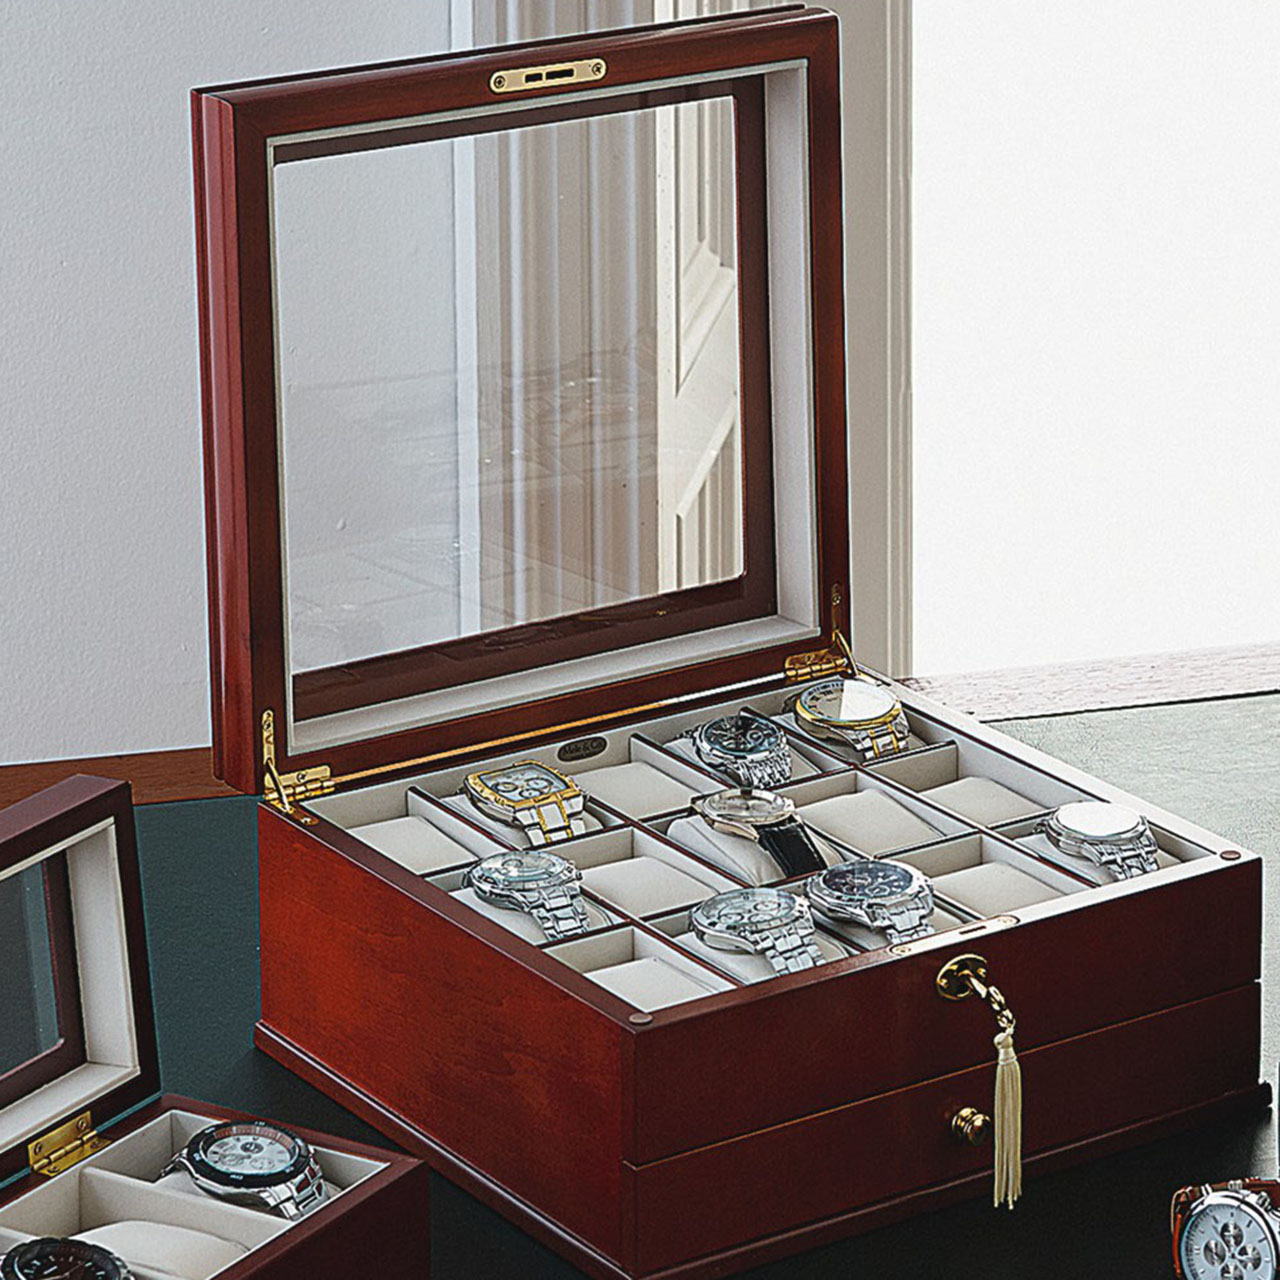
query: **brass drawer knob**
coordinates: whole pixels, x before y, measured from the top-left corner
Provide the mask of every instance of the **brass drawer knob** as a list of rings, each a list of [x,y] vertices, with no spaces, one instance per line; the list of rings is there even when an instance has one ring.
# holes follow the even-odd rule
[[[966,1106],[959,1110],[951,1119],[950,1125],[953,1136],[958,1140],[973,1146],[979,1146],[987,1140],[991,1130],[991,1121],[989,1117],[972,1106]]]

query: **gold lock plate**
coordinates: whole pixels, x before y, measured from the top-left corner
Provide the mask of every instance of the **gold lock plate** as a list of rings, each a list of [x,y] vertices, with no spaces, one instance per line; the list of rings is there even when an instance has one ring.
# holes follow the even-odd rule
[[[101,1137],[93,1127],[91,1113],[87,1111],[30,1143],[28,1147],[28,1158],[32,1172],[48,1177],[53,1177],[109,1144],[109,1140]]]

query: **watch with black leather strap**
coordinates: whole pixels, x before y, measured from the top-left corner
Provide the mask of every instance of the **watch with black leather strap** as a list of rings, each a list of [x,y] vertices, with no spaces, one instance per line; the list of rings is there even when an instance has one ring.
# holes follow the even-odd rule
[[[742,787],[696,797],[692,803],[695,812],[714,829],[755,841],[769,854],[786,878],[826,868],[827,862],[808,828],[796,813],[793,800],[767,790]]]
[[[1174,1270],[1178,1280],[1276,1280],[1280,1267],[1280,1213],[1275,1206],[1280,1196],[1280,1182],[1263,1179],[1244,1179],[1184,1188],[1173,1194],[1170,1215]]]

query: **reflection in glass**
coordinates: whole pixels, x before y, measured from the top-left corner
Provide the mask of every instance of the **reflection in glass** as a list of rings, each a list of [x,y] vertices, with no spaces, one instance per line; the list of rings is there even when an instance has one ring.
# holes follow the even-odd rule
[[[732,102],[712,99],[493,133],[291,160],[274,168],[276,282],[290,664],[296,673],[737,578],[744,569]]]
[[[38,864],[0,880],[0,1011],[0,1077],[55,1047],[60,1039],[57,1011],[49,913],[43,866]]]

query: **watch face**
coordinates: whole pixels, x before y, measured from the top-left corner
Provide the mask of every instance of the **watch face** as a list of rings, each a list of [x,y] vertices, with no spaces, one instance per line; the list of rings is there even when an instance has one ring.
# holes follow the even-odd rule
[[[699,798],[698,809],[709,821],[718,820],[756,826],[762,826],[781,821],[793,813],[795,806],[790,799],[766,790],[741,788],[726,790]]]
[[[832,897],[852,899],[857,902],[880,901],[899,898],[913,890],[918,880],[908,867],[893,862],[865,860],[831,867],[816,877],[821,889]]]
[[[553,769],[533,761],[525,761],[499,769],[471,775],[469,782],[473,779],[497,795],[500,803],[514,804],[536,800],[562,792],[574,785],[570,780]]]
[[[275,1126],[256,1122],[216,1124],[198,1133],[187,1148],[187,1157],[196,1171],[212,1181],[233,1187],[258,1188],[290,1181],[304,1170],[310,1161],[310,1149],[301,1138]]]
[[[743,713],[712,720],[698,731],[701,742],[713,751],[735,759],[754,760],[771,755],[785,747],[785,735],[781,728],[769,720]]]
[[[1276,1275],[1280,1260],[1277,1255],[1275,1238],[1259,1210],[1232,1193],[1219,1193],[1207,1197],[1205,1202],[1191,1214],[1184,1229],[1179,1248],[1182,1268],[1188,1280],[1268,1280]]]
[[[43,1238],[18,1244],[5,1256],[0,1272],[7,1280],[122,1280],[130,1274],[124,1263],[107,1249],[84,1241],[49,1238]]]
[[[578,878],[575,865],[560,856],[539,850],[531,850],[498,854],[486,859],[472,867],[468,875],[468,882],[479,892],[489,891],[510,892],[549,888]]]
[[[782,926],[808,916],[807,905],[793,894],[783,890],[768,888],[748,888],[729,891],[715,896],[698,905],[693,912],[692,920],[696,928],[732,933],[739,933],[765,927]]]
[[[813,719],[824,723],[848,725],[855,725],[878,721],[895,716],[901,710],[899,702],[890,691],[865,679],[853,678],[840,678],[823,681],[804,690],[797,700],[798,707]]]
[[[1070,834],[1089,840],[1116,839],[1134,834],[1143,826],[1143,820],[1137,812],[1127,806],[1098,801],[1071,803],[1060,807],[1054,816],[1056,822]]]

